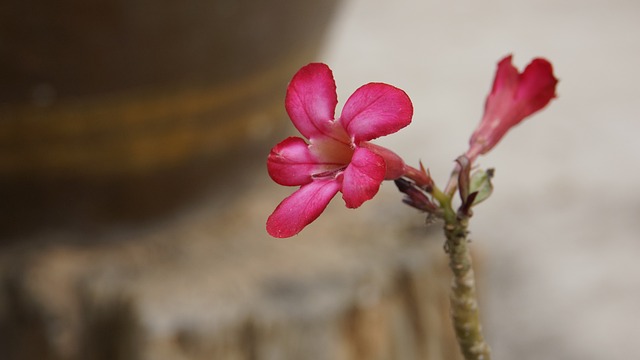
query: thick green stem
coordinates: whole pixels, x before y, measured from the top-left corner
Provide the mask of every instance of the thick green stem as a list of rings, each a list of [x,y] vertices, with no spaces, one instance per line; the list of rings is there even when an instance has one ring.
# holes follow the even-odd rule
[[[450,257],[450,267],[453,273],[452,290],[450,297],[452,317],[457,338],[462,352],[466,360],[490,360],[490,349],[484,340],[480,323],[478,305],[476,294],[474,272],[472,266],[471,256],[468,248],[467,233],[468,219],[455,216],[445,216],[446,249]],[[451,215],[453,211],[445,211]]]
[[[450,267],[453,273],[452,290],[450,295],[451,313],[457,339],[463,355],[466,360],[490,360],[490,348],[484,340],[479,316],[478,303],[476,295],[475,280],[471,257],[468,247],[467,235],[468,217],[465,212],[454,212],[452,205],[452,199],[457,186],[457,181],[450,181],[444,193],[434,184],[429,187],[429,193],[437,202],[441,210],[439,214],[445,222],[444,231],[447,238],[445,248],[450,258]],[[457,173],[461,170],[457,167],[453,174],[451,179],[457,179]]]

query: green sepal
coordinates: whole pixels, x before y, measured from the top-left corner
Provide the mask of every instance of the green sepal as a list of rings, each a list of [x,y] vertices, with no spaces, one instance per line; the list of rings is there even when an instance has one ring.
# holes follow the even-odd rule
[[[480,203],[485,200],[492,194],[493,188],[491,181],[494,175],[494,169],[491,168],[486,170],[478,170],[474,172],[471,176],[469,187],[470,193],[477,193],[473,201],[472,206],[474,206]]]

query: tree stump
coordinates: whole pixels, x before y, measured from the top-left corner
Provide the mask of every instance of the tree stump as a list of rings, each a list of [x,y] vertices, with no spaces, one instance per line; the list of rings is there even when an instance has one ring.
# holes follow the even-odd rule
[[[258,360],[285,359],[352,360],[361,359],[458,359],[458,352],[449,318],[448,294],[450,279],[439,226],[428,229],[420,216],[401,204],[387,184],[380,196],[356,210],[346,210],[338,198],[316,222],[292,239],[270,239],[263,226],[269,213],[289,191],[271,183],[262,170],[249,172],[241,191],[216,192],[191,209],[164,221],[133,229],[114,230],[107,234],[48,233],[4,245],[0,258],[0,358],[10,360],[235,359]]]

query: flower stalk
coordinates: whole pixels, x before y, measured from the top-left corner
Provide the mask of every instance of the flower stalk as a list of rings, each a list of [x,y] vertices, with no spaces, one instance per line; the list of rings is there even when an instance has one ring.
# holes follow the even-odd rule
[[[490,349],[483,336],[477,297],[474,271],[472,265],[472,259],[468,245],[468,226],[470,214],[467,210],[466,201],[475,199],[477,192],[468,195],[469,188],[460,191],[463,202],[458,211],[453,211],[452,200],[457,185],[453,190],[453,194],[447,194],[434,185],[427,189],[421,187],[416,183],[409,183],[405,180],[395,181],[401,192],[405,193],[406,197],[405,202],[411,205],[425,203],[424,197],[432,203],[437,203],[437,211],[427,207],[413,206],[429,213],[433,216],[443,219],[446,239],[444,248],[449,257],[449,266],[453,274],[450,297],[451,314],[453,325],[461,352],[466,360],[487,360],[491,358]],[[469,175],[468,166],[460,165],[469,163],[461,160],[452,176],[456,178],[455,184],[469,184],[469,179],[457,180],[459,173]]]
[[[446,238],[445,249],[450,259],[449,265],[453,274],[450,297],[451,315],[457,339],[462,353],[466,360],[490,360],[490,349],[483,336],[479,313],[479,308],[476,293],[475,279],[471,256],[468,245],[467,234],[468,218],[456,216],[453,221],[449,220],[445,222],[444,230]]]

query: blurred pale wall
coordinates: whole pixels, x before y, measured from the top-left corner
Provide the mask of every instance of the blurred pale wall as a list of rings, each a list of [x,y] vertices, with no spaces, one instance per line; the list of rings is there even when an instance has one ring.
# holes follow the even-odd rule
[[[407,90],[415,105],[415,118],[409,129],[380,140],[414,164],[421,159],[440,183],[445,181],[454,158],[465,150],[468,138],[480,117],[484,99],[490,87],[497,60],[513,52],[515,64],[521,68],[537,55],[550,59],[560,80],[557,99],[548,108],[513,131],[489,156],[480,159],[480,165],[497,168],[494,197],[478,209],[472,223],[474,247],[485,255],[487,265],[484,306],[487,330],[497,358],[615,359],[636,355],[634,340],[640,335],[640,266],[636,260],[640,250],[638,237],[640,209],[638,158],[640,143],[634,139],[640,132],[640,105],[638,95],[640,44],[636,36],[640,33],[640,3],[633,1],[523,1],[491,0],[483,1],[351,0],[344,5],[322,58],[334,69],[341,105],[356,87],[370,81],[385,81]],[[388,184],[383,191],[392,194],[395,190]]]

